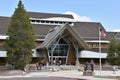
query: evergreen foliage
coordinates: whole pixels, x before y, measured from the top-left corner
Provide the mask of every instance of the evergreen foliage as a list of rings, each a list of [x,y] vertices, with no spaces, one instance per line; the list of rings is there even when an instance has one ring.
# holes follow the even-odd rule
[[[118,54],[117,51],[118,45],[114,37],[111,39],[111,43],[109,44],[108,51],[107,61],[112,65],[118,65],[117,58],[118,58]]]
[[[118,43],[117,46],[117,52],[116,50],[117,55],[117,59],[115,60],[118,66],[120,66],[120,43]]]
[[[7,61],[10,65],[11,63],[15,69],[20,69],[24,67],[25,65],[30,63],[32,59],[32,52],[33,54],[32,50],[35,46],[35,43],[34,30],[31,23],[30,24],[29,16],[27,14],[25,9],[24,8],[24,4],[23,6],[22,1],[19,1],[18,6],[19,7],[15,9],[14,13],[11,18],[10,25],[9,24],[7,35],[9,36],[7,40],[6,41],[5,45],[7,52]]]

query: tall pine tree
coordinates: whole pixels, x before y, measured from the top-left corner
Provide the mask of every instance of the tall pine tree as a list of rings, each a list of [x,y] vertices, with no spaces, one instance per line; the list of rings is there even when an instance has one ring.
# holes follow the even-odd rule
[[[118,66],[120,66],[120,43],[117,43],[117,52],[116,50],[117,57],[116,55],[117,59],[114,60],[116,61]]]
[[[117,60],[116,62],[117,58],[117,54],[118,56],[117,51],[117,43],[114,37],[113,37],[110,42],[112,43],[109,44],[108,51],[107,62],[108,62],[112,65],[117,65]]]
[[[7,35],[9,36],[7,40],[6,39],[6,43],[5,46],[6,44],[7,56],[7,60],[9,64],[12,64],[15,69],[20,69],[24,67],[25,65],[30,63],[32,59],[32,52],[33,54],[32,50],[35,46],[35,43],[34,30],[31,23],[30,24],[29,16],[27,14],[25,9],[24,8],[24,4],[23,6],[22,1],[19,1],[18,6],[19,7],[15,9],[14,13],[11,18],[10,25],[9,24]]]

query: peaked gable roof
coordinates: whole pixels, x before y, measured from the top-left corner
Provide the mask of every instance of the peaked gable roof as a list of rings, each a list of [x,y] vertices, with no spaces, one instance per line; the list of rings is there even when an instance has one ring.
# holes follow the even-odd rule
[[[71,36],[75,36],[74,37],[78,42],[81,46],[82,45],[83,48],[88,49],[89,48],[87,44],[87,43],[84,42],[84,41],[79,34],[74,28],[75,27],[68,25],[70,24],[66,24],[61,26],[57,26],[54,28],[50,29],[48,33],[45,38],[44,42],[41,44],[40,43],[40,47],[39,45],[36,49],[44,48],[48,48],[48,47],[58,36],[62,34],[62,32],[66,29],[73,35]]]

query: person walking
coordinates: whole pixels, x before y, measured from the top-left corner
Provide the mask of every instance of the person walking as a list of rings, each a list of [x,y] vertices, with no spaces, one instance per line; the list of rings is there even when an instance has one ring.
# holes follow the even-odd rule
[[[39,68],[39,63],[36,63],[36,70],[40,69]]]
[[[115,74],[116,67],[114,65],[112,69],[113,70],[113,74]]]
[[[24,67],[22,71],[23,71],[22,74],[23,76],[26,75],[26,71],[27,71],[25,67]]]

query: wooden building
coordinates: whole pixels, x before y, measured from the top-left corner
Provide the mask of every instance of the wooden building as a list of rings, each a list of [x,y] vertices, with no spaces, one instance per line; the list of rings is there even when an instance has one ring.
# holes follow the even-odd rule
[[[54,64],[54,60],[55,61],[61,60],[61,64],[66,65],[71,64],[75,65],[76,61],[79,61],[80,63],[84,63],[84,62],[93,60],[95,63],[99,63],[99,58],[101,58],[103,64],[105,62],[107,55],[107,51],[108,45],[110,42],[111,37],[116,36],[118,41],[120,41],[120,33],[118,32],[106,32],[106,31],[100,22],[83,22],[75,21],[75,20],[72,15],[62,14],[46,13],[28,12],[27,12],[30,17],[31,24],[32,24],[35,30],[36,43],[37,45],[33,50],[33,52],[34,50],[32,63],[41,62],[42,60],[45,64],[46,63]],[[0,63],[1,65],[6,63],[7,52],[4,47],[4,42],[8,36],[6,34],[9,23],[11,18],[9,17],[0,16]],[[102,29],[107,36],[104,38],[99,39],[99,29]],[[101,52],[100,50],[99,47],[101,43]],[[99,50],[100,52],[99,54]]]

